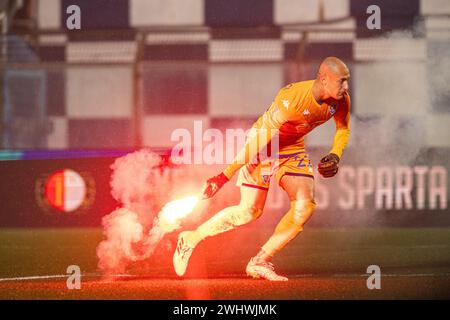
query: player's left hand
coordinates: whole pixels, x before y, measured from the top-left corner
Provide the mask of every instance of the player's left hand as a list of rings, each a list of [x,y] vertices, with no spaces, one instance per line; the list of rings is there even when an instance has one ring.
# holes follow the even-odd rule
[[[225,183],[229,181],[229,180],[224,173],[222,173],[218,175],[211,178],[207,180],[202,189],[202,199],[208,199],[214,196]]]
[[[326,156],[322,158],[318,166],[318,170],[321,175],[326,178],[333,177],[338,171],[338,167],[340,159],[339,156],[333,153],[331,153]]]

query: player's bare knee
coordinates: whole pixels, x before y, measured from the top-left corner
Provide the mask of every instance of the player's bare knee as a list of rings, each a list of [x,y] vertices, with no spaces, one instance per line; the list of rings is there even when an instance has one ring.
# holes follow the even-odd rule
[[[244,203],[241,203],[239,206],[241,210],[240,211],[241,215],[240,213],[239,217],[236,222],[240,224],[245,224],[257,219],[262,213],[262,209],[252,205]]]
[[[301,199],[291,202],[291,206],[293,210],[293,216],[292,218],[295,225],[303,226],[309,219],[311,217],[315,210],[316,204],[314,200],[315,199]]]
[[[291,202],[291,206],[295,211],[312,212],[315,210],[316,204],[314,200],[315,199],[298,199],[296,200]]]

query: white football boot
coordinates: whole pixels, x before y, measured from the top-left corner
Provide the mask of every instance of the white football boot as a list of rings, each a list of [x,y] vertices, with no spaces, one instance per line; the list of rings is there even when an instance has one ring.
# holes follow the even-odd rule
[[[179,234],[178,239],[177,246],[173,258],[173,263],[175,271],[178,276],[182,276],[185,274],[188,264],[190,258],[195,247],[192,247],[188,245],[185,238],[186,234],[191,231],[184,231]]]
[[[288,281],[288,278],[279,275],[274,271],[274,267],[272,263],[258,260],[253,257],[247,265],[246,270],[247,275],[252,277],[256,279],[259,278],[265,279],[271,281]]]

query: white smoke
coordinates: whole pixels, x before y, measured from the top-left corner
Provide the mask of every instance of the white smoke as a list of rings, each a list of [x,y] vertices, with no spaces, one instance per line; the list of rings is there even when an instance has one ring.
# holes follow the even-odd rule
[[[181,182],[177,177],[177,190],[173,190],[174,184],[170,182],[170,177],[164,176],[165,171],[160,170],[162,163],[161,157],[147,150],[141,150],[117,159],[111,167],[113,171],[110,183],[113,197],[122,204],[122,207],[115,210],[103,218],[102,223],[106,239],[100,243],[97,249],[97,255],[99,259],[98,267],[104,274],[109,275],[123,273],[131,263],[149,258],[162,239],[164,235],[181,227],[181,220],[173,224],[169,229],[161,215],[163,205],[170,200],[172,196],[184,190],[181,186],[185,187],[190,184]]]
[[[137,256],[133,248],[133,244],[136,244],[142,240],[143,236],[143,227],[141,223],[139,223],[137,214],[125,208],[121,208],[114,211],[102,219],[105,234],[107,239],[99,244],[97,250],[97,254],[99,258],[99,268],[108,273],[123,273],[129,261],[133,261],[137,259]]]

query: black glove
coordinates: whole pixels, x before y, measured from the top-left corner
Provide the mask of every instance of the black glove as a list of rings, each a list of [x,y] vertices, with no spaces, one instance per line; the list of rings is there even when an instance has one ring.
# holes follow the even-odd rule
[[[225,183],[229,181],[229,179],[225,176],[226,175],[222,173],[218,175],[211,178],[207,180],[203,187],[202,192],[202,199],[208,199],[214,196]]]
[[[321,175],[326,178],[333,177],[338,171],[338,166],[340,159],[336,154],[332,153],[331,153],[326,156],[322,158],[318,166],[318,170]]]

